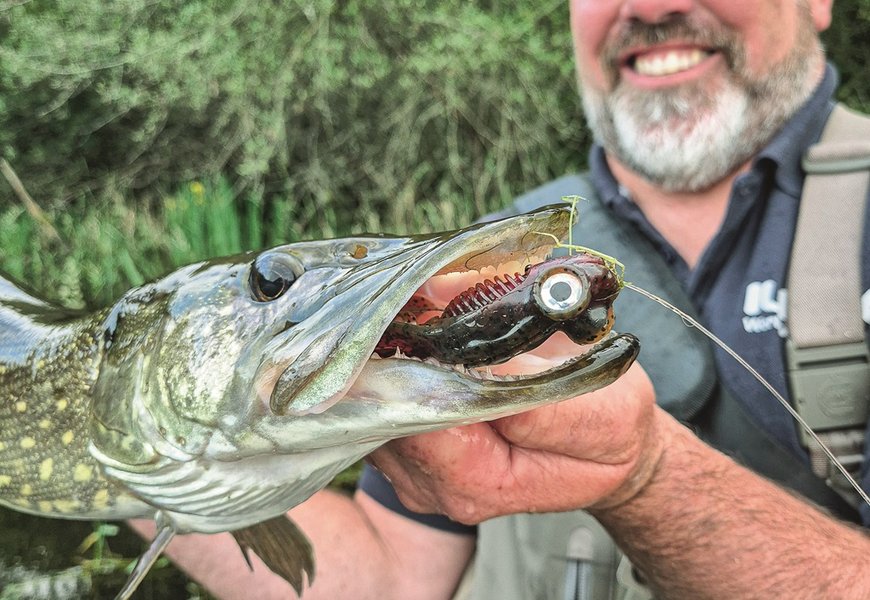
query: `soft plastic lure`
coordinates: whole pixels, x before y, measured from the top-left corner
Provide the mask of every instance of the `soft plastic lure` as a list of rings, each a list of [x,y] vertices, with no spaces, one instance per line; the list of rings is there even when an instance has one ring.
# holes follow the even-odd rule
[[[387,328],[376,349],[377,354],[386,357],[400,351],[405,355],[420,358],[434,358],[441,362],[471,366],[504,362],[517,355],[535,348],[557,331],[562,331],[577,344],[591,344],[603,338],[611,329],[613,322],[612,304],[621,288],[621,281],[601,257],[584,252],[547,260],[527,267],[524,273],[507,274],[489,279],[468,289],[449,302],[442,315],[422,323],[396,320]]]

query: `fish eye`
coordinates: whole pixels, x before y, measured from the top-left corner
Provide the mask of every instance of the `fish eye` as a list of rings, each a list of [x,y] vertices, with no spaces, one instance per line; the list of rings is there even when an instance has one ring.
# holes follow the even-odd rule
[[[265,253],[256,258],[251,265],[249,283],[253,299],[259,302],[267,302],[275,300],[284,294],[304,271],[301,263],[292,257],[285,254]]]

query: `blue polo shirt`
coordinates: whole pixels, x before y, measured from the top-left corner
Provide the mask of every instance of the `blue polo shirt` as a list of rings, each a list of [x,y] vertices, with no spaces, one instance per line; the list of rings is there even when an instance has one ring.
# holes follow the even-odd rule
[[[650,240],[685,289],[703,323],[748,361],[781,393],[788,399],[784,349],[786,330],[786,299],[785,284],[804,176],[800,163],[807,148],[818,140],[834,104],[832,99],[837,83],[836,71],[828,65],[823,80],[807,102],[755,158],[750,169],[735,180],[724,221],[693,270],[650,223],[615,179],[607,166],[602,148],[595,146],[590,151],[590,179],[601,201],[618,218],[631,222],[639,232]],[[796,422],[759,382],[717,347],[714,357],[720,381],[756,422],[785,447],[808,463],[806,451],[800,446]],[[414,515],[401,506],[388,482],[372,468],[367,467],[360,482],[361,488],[377,500],[396,511],[436,527],[454,531],[474,531],[447,519],[431,515]],[[870,287],[870,244],[866,234],[862,242],[863,291]],[[870,489],[870,460],[865,460],[862,481],[865,489]],[[870,524],[870,508],[863,506],[861,512],[865,524]],[[870,293],[864,292],[864,304],[870,305]],[[869,428],[865,456],[870,448]],[[820,257],[820,268],[824,268],[825,257]],[[870,231],[865,221],[865,232]]]

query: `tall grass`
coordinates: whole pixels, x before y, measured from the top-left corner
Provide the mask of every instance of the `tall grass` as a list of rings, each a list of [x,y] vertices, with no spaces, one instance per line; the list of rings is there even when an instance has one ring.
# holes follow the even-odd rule
[[[421,203],[414,212],[409,228],[391,223],[391,216],[373,212],[341,214],[333,208],[276,199],[265,201],[262,195],[245,193],[238,197],[225,177],[208,181],[193,181],[147,205],[128,202],[116,195],[109,201],[73,204],[65,210],[49,211],[46,216],[59,233],[60,241],[47,237],[23,208],[15,203],[0,209],[0,270],[48,299],[73,308],[91,308],[108,304],[129,288],[156,278],[177,266],[217,256],[223,256],[306,239],[322,239],[369,232],[385,232],[403,234],[451,229],[469,223],[476,215],[472,204],[447,198]]]

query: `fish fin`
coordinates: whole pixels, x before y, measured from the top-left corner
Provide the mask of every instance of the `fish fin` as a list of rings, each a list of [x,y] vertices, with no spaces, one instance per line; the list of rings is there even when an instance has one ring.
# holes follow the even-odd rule
[[[303,532],[287,517],[283,515],[236,531],[231,532],[241,549],[247,563],[252,568],[251,562],[247,553],[252,550],[260,557],[267,567],[285,579],[301,597],[304,586],[304,575],[307,575],[308,585],[313,583],[315,569],[313,547]]]
[[[157,534],[150,545],[138,560],[133,570],[124,586],[115,597],[115,600],[126,600],[130,598],[155,562],[160,555],[166,548],[176,533],[174,528],[170,525],[164,525],[158,529]]]

